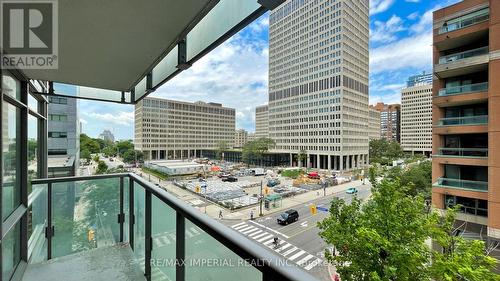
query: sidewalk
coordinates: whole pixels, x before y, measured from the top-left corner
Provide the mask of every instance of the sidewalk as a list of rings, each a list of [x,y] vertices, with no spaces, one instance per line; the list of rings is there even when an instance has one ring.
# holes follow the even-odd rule
[[[326,198],[323,194],[323,189],[310,191],[291,197],[283,198],[281,207],[266,210],[263,206],[263,216],[284,211],[297,205],[309,203],[312,201],[327,198],[333,198],[335,193],[341,192],[351,187],[358,187],[363,186],[362,181],[358,180],[326,188]],[[249,220],[252,210],[255,218],[259,218],[260,207],[259,205],[255,205],[232,211],[222,207],[214,203],[210,202],[206,207],[206,212],[208,216],[218,219],[219,217],[219,213],[222,209],[223,219],[225,221],[234,221]],[[204,198],[190,191],[175,186],[172,182],[166,181],[160,181],[160,186],[164,188],[175,196],[186,202],[197,200],[205,201]],[[147,174],[141,171],[137,171],[135,172],[154,183],[158,183],[159,182],[158,178],[153,175]],[[205,212],[205,207],[200,207],[200,211]]]

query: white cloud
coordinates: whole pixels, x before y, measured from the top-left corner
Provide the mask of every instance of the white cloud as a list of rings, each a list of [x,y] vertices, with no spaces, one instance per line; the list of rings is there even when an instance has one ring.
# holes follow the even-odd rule
[[[133,111],[131,112],[121,111],[113,114],[109,113],[86,112],[82,112],[82,114],[86,116],[90,119],[93,119],[93,121],[100,122],[104,122],[108,124],[117,125],[122,125],[130,126],[134,124],[134,113]]]
[[[369,10],[370,15],[373,15],[384,12],[390,8],[395,1],[393,0],[370,0],[370,12]]]
[[[250,130],[254,130],[254,113],[255,107],[267,102],[268,82],[268,42],[252,35],[250,39],[237,34],[197,62],[189,69],[185,71],[158,89],[150,96],[161,97],[175,100],[217,102],[236,109],[236,127]],[[257,25],[262,20],[258,19]]]
[[[370,40],[374,42],[392,42],[397,40],[396,32],[397,33],[404,30],[403,22],[401,18],[395,15],[393,15],[387,22],[377,21],[374,22],[374,29],[371,30],[370,35]]]
[[[88,124],[88,123],[85,119],[81,119],[80,117],[80,121],[79,119],[80,123],[84,124]]]
[[[419,0],[405,0],[405,2],[415,3],[419,3],[421,1]]]
[[[385,71],[399,70],[405,68],[415,68],[424,69],[429,68],[432,62],[432,34],[427,32],[422,34],[411,37],[408,37],[398,41],[372,49],[370,55],[370,71],[375,74]]]
[[[412,20],[414,20],[418,18],[419,14],[419,12],[417,11],[415,12],[414,12],[408,15],[407,18],[407,19]]]

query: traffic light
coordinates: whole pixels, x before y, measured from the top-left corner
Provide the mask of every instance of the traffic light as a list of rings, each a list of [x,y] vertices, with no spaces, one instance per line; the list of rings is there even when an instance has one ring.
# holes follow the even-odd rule
[[[88,232],[88,241],[91,242],[94,240],[95,235],[95,231],[92,229],[91,228]]]
[[[196,193],[200,193],[201,192],[201,188],[199,185],[195,187],[195,191]]]
[[[317,208],[315,204],[311,204],[310,207],[310,211],[312,215],[315,215],[317,212]]]
[[[267,196],[269,193],[269,187],[266,186],[264,190],[264,192]]]

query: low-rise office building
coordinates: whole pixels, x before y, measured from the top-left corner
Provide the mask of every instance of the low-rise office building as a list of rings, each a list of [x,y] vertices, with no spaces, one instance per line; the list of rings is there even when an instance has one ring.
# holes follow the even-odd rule
[[[248,133],[247,131],[243,129],[240,129],[235,131],[233,148],[242,148],[248,141]]]
[[[268,138],[269,136],[269,114],[268,105],[264,105],[256,107],[255,112],[255,138]]]
[[[220,142],[233,143],[235,131],[235,109],[221,106],[223,105],[218,103],[194,102],[195,103],[148,97],[138,102],[135,106],[135,149],[142,151],[147,159],[151,160],[174,159],[180,159],[194,157],[202,157],[202,150],[217,149]]]

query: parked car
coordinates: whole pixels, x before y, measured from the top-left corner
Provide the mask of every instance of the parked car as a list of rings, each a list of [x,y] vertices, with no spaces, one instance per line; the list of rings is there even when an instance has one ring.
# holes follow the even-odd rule
[[[280,184],[280,180],[278,179],[269,179],[267,183],[268,188],[269,187],[273,187],[276,186]]]
[[[346,191],[347,194],[357,194],[358,192],[358,190],[356,188],[352,187],[350,189],[349,187]]]
[[[228,177],[223,177],[222,180],[224,182],[234,182],[238,181],[238,178],[237,178],[233,176],[226,176]]]
[[[308,177],[311,179],[320,179],[320,174],[319,176],[318,172],[313,171],[313,172],[308,173]]]
[[[278,224],[286,225],[290,223],[292,223],[298,220],[299,219],[299,215],[297,211],[292,209],[288,210],[284,213],[280,214],[277,219]]]

